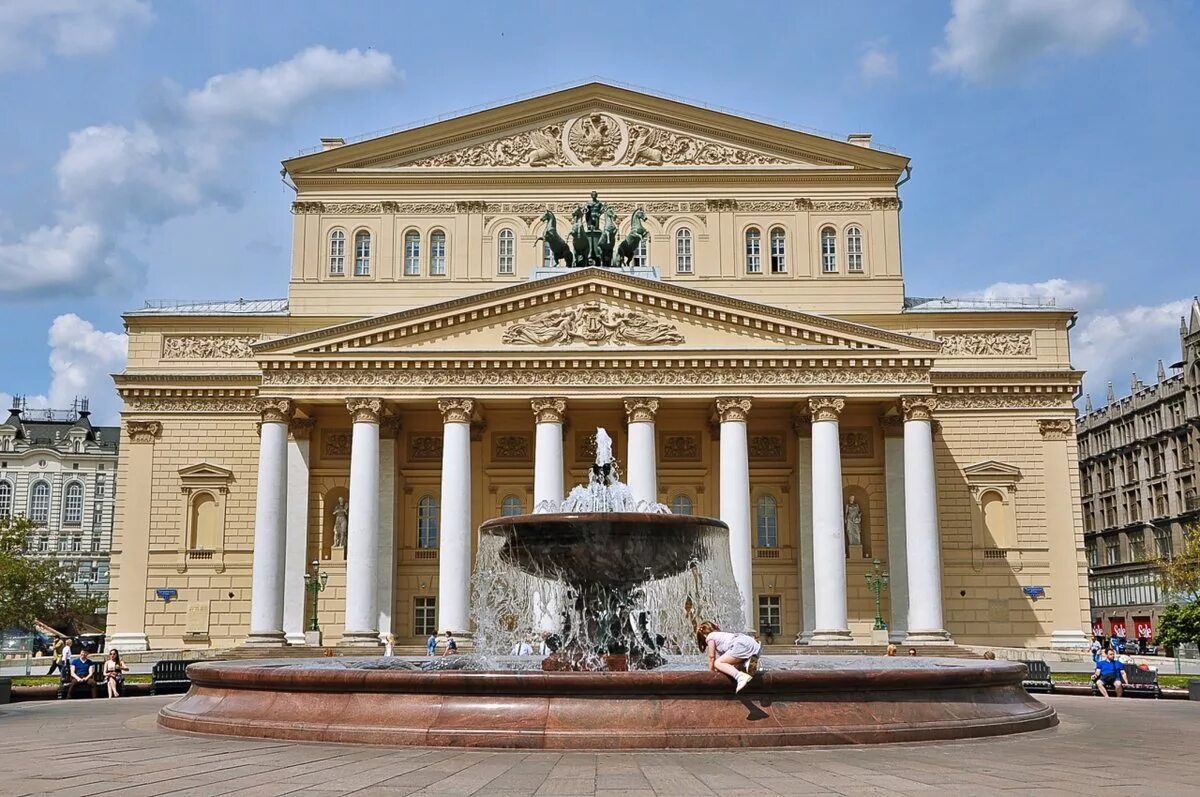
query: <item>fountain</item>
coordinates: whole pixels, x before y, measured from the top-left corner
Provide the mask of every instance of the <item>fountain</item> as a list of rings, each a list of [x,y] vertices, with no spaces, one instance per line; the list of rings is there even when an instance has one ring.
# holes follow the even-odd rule
[[[531,515],[496,518],[482,524],[472,585],[473,650],[469,654],[419,663],[375,656],[200,663],[187,668],[193,684],[188,694],[160,711],[159,724],[178,730],[257,737],[403,745],[576,749],[745,747],[928,740],[1006,734],[1056,725],[1055,711],[1031,698],[1021,686],[1025,666],[1007,661],[853,656],[763,656],[761,675],[736,697],[727,676],[709,672],[695,645],[694,626],[699,619],[714,620],[727,630],[741,630],[742,607],[733,580],[726,523],[712,518],[674,515],[662,504],[635,501],[620,478],[608,435],[600,428],[588,484],[575,487],[563,502],[542,502]],[[552,650],[545,656],[510,656],[515,644],[537,639]]]

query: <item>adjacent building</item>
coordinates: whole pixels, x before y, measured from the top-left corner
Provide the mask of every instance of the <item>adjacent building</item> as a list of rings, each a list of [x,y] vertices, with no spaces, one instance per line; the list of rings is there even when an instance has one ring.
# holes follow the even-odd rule
[[[330,576],[316,610],[327,644],[377,645],[381,634],[418,644],[432,631],[470,632],[469,583],[479,523],[496,515],[524,513],[586,479],[596,426],[606,427],[635,496],[725,521],[746,624],[822,644],[870,642],[876,607],[865,578],[877,558],[892,576],[883,607],[890,637],[920,644],[1084,645],[1088,622],[1073,399],[1082,378],[1068,360],[1072,310],[1058,306],[929,300],[904,295],[898,185],[907,180],[909,160],[857,134],[840,141],[605,84],[592,83],[357,142],[333,138],[283,164],[296,189],[287,299],[146,307],[127,314],[129,364],[115,380],[124,404],[111,631],[123,648],[302,644],[311,609],[303,582],[312,561]],[[604,269],[609,246],[623,266]]]
[[[1182,359],[1167,368],[1159,360],[1156,381],[1146,385],[1134,374],[1129,395],[1118,400],[1110,382],[1106,405],[1096,410],[1089,396],[1078,426],[1083,511],[1093,633],[1135,639],[1141,636],[1152,636],[1165,601],[1156,578],[1157,562],[1179,551],[1188,532],[1200,519],[1200,303],[1194,300],[1189,318],[1182,321],[1179,333]]]
[[[62,564],[64,574],[77,592],[103,596],[100,612],[105,612],[110,579],[110,553],[114,520],[114,495],[119,457],[120,427],[92,426],[87,399],[81,399],[69,410],[27,409],[18,396],[0,428],[0,517],[26,516],[36,524],[27,541],[27,551],[55,559]]]

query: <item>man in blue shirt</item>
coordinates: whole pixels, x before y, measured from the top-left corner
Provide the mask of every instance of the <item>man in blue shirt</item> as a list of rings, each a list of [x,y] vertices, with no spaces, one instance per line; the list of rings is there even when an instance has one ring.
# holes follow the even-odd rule
[[[67,697],[71,697],[76,686],[87,685],[92,689],[94,697],[96,685],[93,663],[90,659],[88,651],[84,647],[77,658],[72,659],[70,665],[70,673],[71,683]]]
[[[1106,687],[1115,687],[1117,697],[1122,697],[1124,684],[1128,684],[1128,677],[1121,662],[1116,659],[1116,652],[1111,647],[1104,652],[1104,656],[1098,662],[1091,680],[1096,683],[1101,694],[1105,697],[1109,695]]]

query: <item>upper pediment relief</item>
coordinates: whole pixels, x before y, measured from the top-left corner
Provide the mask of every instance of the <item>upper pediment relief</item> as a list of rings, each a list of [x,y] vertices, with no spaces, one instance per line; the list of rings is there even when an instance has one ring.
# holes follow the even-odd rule
[[[653,124],[637,121],[612,113],[598,111],[568,118],[512,134],[475,143],[443,152],[388,164],[394,166],[456,168],[515,167],[710,166],[812,165],[810,161],[789,158]]]

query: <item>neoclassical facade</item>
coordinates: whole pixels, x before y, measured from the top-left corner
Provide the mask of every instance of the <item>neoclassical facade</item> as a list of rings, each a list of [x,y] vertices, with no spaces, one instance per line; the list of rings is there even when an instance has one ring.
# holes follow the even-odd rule
[[[497,515],[523,513],[585,480],[597,425],[608,429],[634,494],[729,523],[731,555],[748,625],[822,644],[870,642],[876,607],[865,578],[877,559],[892,578],[882,606],[890,637],[915,643],[1082,644],[1088,616],[1072,398],[1081,379],[1068,360],[1069,309],[906,299],[901,272],[898,193],[909,159],[874,146],[867,134],[834,140],[602,84],[590,84],[354,143],[335,138],[283,164],[296,188],[291,278],[287,300],[159,307],[126,314],[130,359],[116,383],[125,403],[110,631],[121,648],[302,644],[313,614],[303,583],[312,562],[330,578],[316,605],[325,644],[374,646],[387,633],[410,645],[433,631],[469,632],[469,580],[479,523]],[[625,247],[626,268],[596,268],[569,228],[602,215]],[[548,228],[573,246],[576,268],[565,267]]]

